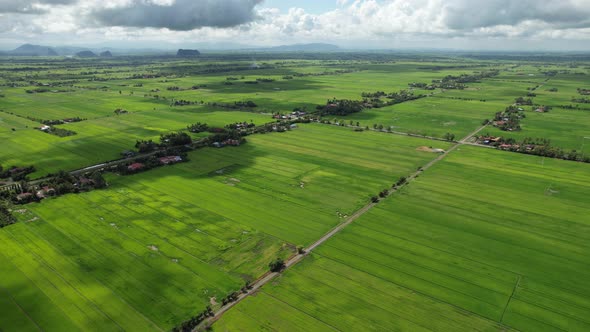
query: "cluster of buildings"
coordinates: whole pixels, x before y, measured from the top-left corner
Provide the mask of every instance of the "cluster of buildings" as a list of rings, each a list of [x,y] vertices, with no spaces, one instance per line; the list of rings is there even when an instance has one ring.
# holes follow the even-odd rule
[[[221,148],[227,146],[240,146],[241,144],[241,140],[235,139],[228,139],[220,142],[216,142],[212,143],[212,146],[217,148]]]
[[[181,156],[165,156],[157,159],[160,165],[167,165],[176,164],[174,163],[182,162],[183,160]],[[134,172],[136,172],[144,169],[147,166],[143,163],[139,162],[135,162],[127,166],[127,170]]]
[[[286,115],[282,114],[278,114],[278,113],[273,115],[273,119],[282,120],[294,120],[298,119],[307,115],[307,112],[301,111],[294,111],[291,113]],[[333,105],[336,107],[339,105]],[[328,107],[330,106],[329,104]]]

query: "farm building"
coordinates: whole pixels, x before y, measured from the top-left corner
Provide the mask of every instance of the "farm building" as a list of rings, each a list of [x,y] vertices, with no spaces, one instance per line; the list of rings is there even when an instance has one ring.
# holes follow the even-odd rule
[[[168,156],[159,158],[160,163],[165,165],[177,163],[182,161],[182,158],[179,156]]]
[[[32,193],[26,192],[27,193],[22,193],[16,196],[17,200],[20,201],[25,201],[30,199],[33,195]]]
[[[136,171],[140,170],[144,168],[144,164],[140,163],[133,163],[126,168],[131,171]]]

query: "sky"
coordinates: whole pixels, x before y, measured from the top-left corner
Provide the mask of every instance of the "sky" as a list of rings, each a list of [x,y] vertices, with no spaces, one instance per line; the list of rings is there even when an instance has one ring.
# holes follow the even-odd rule
[[[132,48],[174,48],[178,47],[231,48],[259,47],[306,43],[331,43],[346,49],[431,49],[553,51],[590,50],[590,0],[312,0],[0,0],[0,49],[9,49],[25,43],[53,46],[112,46]]]

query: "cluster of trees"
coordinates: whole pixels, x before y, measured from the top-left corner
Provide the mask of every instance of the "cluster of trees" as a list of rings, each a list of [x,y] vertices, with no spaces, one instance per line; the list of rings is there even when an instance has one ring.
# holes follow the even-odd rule
[[[434,88],[449,89],[457,89],[462,90],[466,88],[465,84],[470,83],[479,83],[482,79],[491,77],[499,75],[499,70],[492,70],[490,71],[482,72],[478,72],[471,74],[462,74],[458,76],[448,75],[441,80],[433,80],[432,83]]]
[[[150,79],[164,77],[168,75],[161,73],[145,73],[143,74],[134,74],[131,76],[126,78],[129,79]],[[117,79],[119,78],[115,78],[113,79]]]
[[[154,155],[148,157],[142,158],[137,159],[130,163],[122,164],[117,165],[114,171],[122,175],[129,175],[150,170],[164,165],[160,160],[160,158],[170,156],[177,156],[181,157],[181,160],[172,162],[174,163],[190,161],[189,160],[187,152],[183,149],[175,148],[160,151]],[[141,167],[136,169],[128,167],[131,165],[136,163],[141,164]]]
[[[429,90],[433,90],[436,88],[433,84],[429,84],[420,82],[413,82],[408,84],[408,86],[411,88],[415,88]]]
[[[526,117],[525,112],[515,106],[511,105],[512,106],[507,107],[504,112],[497,112],[494,117],[494,126],[495,126],[504,131],[516,131],[521,129],[520,120]]]
[[[12,215],[10,206],[10,202],[5,200],[0,200],[0,228],[13,224],[17,221],[16,218]]]
[[[69,118],[61,120],[42,120],[41,122],[42,124],[50,126],[55,125],[60,125],[66,123],[71,123],[84,121],[87,119],[83,119],[79,117],[75,117],[73,118]]]
[[[15,204],[27,204],[33,202],[38,202],[47,196],[58,196],[73,193],[77,193],[86,192],[92,190],[105,188],[108,184],[100,172],[95,172],[91,174],[87,174],[80,176],[75,176],[63,171],[61,171],[56,174],[52,174],[48,175],[48,180],[41,182],[38,186],[32,187],[28,185],[25,181],[21,182],[19,192],[13,191],[9,192],[6,198]],[[47,190],[41,188],[48,188]],[[39,191],[42,195],[38,194]]]
[[[161,134],[160,138],[161,146],[166,146],[170,147],[179,146],[190,144],[192,143],[192,138],[187,133],[183,132],[173,132],[175,133]]]
[[[578,88],[577,91],[579,94],[584,95],[590,95],[590,89],[580,88]]]
[[[442,82],[455,82],[463,84],[466,83],[479,83],[482,79],[487,78],[493,77],[499,75],[499,70],[491,70],[491,71],[472,73],[474,74],[462,74],[458,76],[449,75],[442,79]]]
[[[275,82],[275,79],[267,78],[257,78],[256,80],[257,82],[266,83],[270,83]]]
[[[150,139],[151,140],[137,140],[135,146],[139,153],[146,153],[154,151],[159,148],[159,144],[158,144]]]
[[[450,133],[446,133],[443,137],[446,141],[451,141],[451,142],[455,140],[455,134]]]
[[[318,106],[317,108],[320,112],[321,115],[336,115],[343,116],[359,112],[363,110],[364,106],[362,101],[357,101],[344,99],[340,100],[336,99],[331,99],[333,100],[328,100],[326,106]]]
[[[50,129],[43,131],[46,133],[60,137],[67,137],[76,135],[78,134],[74,131],[61,128],[53,127],[50,128]]]
[[[240,78],[236,77],[228,77],[227,76],[226,81],[235,81],[240,80]],[[246,77],[242,76],[241,79],[243,79]]]
[[[587,104],[585,103],[590,103],[590,99],[588,98],[583,97],[579,98],[572,98],[572,102],[578,103],[582,103]]]
[[[240,293],[238,292],[234,292],[230,294],[222,299],[222,306],[224,306],[230,303],[237,301],[239,297]]]
[[[181,99],[177,99],[176,101],[175,99],[171,106],[182,106],[193,105],[198,104],[198,102],[185,100]]]
[[[515,99],[515,104],[520,105],[532,105],[534,104],[532,99],[530,98],[525,99],[524,97],[519,97]]]
[[[128,112],[127,110],[120,108],[118,108],[114,110],[114,114],[119,115],[123,114],[127,114]]]
[[[541,138],[533,138],[527,137],[520,141],[513,138],[501,138],[498,142],[494,142],[490,145],[509,151],[527,154],[547,157],[581,162],[590,163],[590,155],[586,155],[582,152],[575,150],[566,151],[558,147],[551,146],[551,142],[549,139]],[[486,136],[482,136],[481,139]]]
[[[74,176],[64,171],[60,171],[52,178],[40,184],[41,188],[46,186],[54,189],[57,196],[72,193],[78,193],[88,191],[94,189],[103,189],[108,185],[101,172],[94,172],[85,176]]]
[[[202,312],[188,320],[175,327],[170,331],[174,332],[191,332],[201,323],[208,318],[214,316],[214,312],[210,306],[206,306],[208,307]]]
[[[345,70],[326,71],[319,73],[295,73],[291,76],[298,77],[319,76],[339,75],[349,73],[357,72],[359,70],[347,69]]]
[[[27,179],[27,175],[32,173],[36,170],[34,166],[30,165],[32,166],[24,167],[19,167],[13,166],[8,169],[4,170],[2,166],[0,166],[0,179],[3,179],[12,178],[13,181],[22,181]]]
[[[247,123],[249,122],[237,122],[235,123],[226,125],[225,128],[229,129],[230,130],[242,130],[242,131],[256,127],[256,126],[253,122]]]
[[[56,92],[63,93],[67,92],[71,92],[71,90],[60,89],[58,90],[52,90],[48,88],[36,88],[34,89],[29,89],[25,90],[26,93],[31,94],[39,93]]]
[[[397,182],[393,185],[393,188],[399,187],[403,185],[407,182],[407,178],[403,176],[399,178]]]
[[[282,258],[278,258],[273,261],[269,263],[269,268],[271,272],[279,272],[283,271],[286,267],[285,263]]]
[[[208,131],[209,127],[206,123],[197,122],[199,123],[192,124],[188,126],[187,125],[187,130],[192,133],[199,133]]]
[[[245,107],[252,108],[259,106],[252,101],[239,101],[234,103],[237,107],[241,108]]]
[[[402,90],[398,92],[386,93],[382,91],[378,91],[373,93],[362,92],[363,102],[363,106],[371,108],[378,108],[386,106],[389,106],[421,98],[426,96],[424,95],[414,95],[412,91]],[[379,98],[384,97],[390,100],[384,102]]]

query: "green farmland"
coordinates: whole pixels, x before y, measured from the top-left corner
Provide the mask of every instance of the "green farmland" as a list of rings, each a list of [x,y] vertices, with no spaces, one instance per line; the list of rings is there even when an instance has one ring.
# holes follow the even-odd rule
[[[310,258],[270,284],[259,293],[240,304],[215,325],[215,331],[264,330],[299,330],[302,325],[318,330],[430,330],[449,331],[466,330],[495,331],[509,329],[536,331],[585,331],[589,329],[590,291],[587,282],[590,272],[586,255],[590,221],[590,211],[587,202],[590,168],[584,165],[535,157],[509,154],[472,147],[461,147],[406,188],[383,203],[319,248]]]
[[[590,62],[583,56],[563,55],[528,57],[495,54],[311,53],[226,53],[205,53],[195,60],[170,56],[133,56],[88,59],[57,57],[0,57],[0,331],[180,331],[205,330],[224,331],[590,331],[590,198],[590,103]],[[509,129],[499,123],[517,123]]]
[[[307,245],[339,222],[343,215],[349,214],[364,204],[371,194],[391,185],[396,179],[435,157],[433,153],[415,150],[429,141],[377,133],[357,133],[353,143],[342,147],[352,133],[349,129],[309,124],[289,133],[252,137],[246,146],[229,149],[208,149],[192,153],[190,163],[163,168],[135,176],[112,178],[108,190],[68,196],[29,206],[19,213],[22,223],[0,230],[0,241],[5,249],[0,257],[2,273],[11,277],[0,281],[0,288],[7,297],[3,305],[7,318],[0,321],[0,328],[11,330],[19,324],[26,330],[39,326],[45,330],[57,330],[67,325],[72,329],[114,330],[120,328],[131,330],[169,329],[206,306],[212,297],[221,298],[264,273],[267,262],[277,256],[287,257],[293,253],[296,245]],[[438,142],[435,147],[446,148],[449,144]]]

